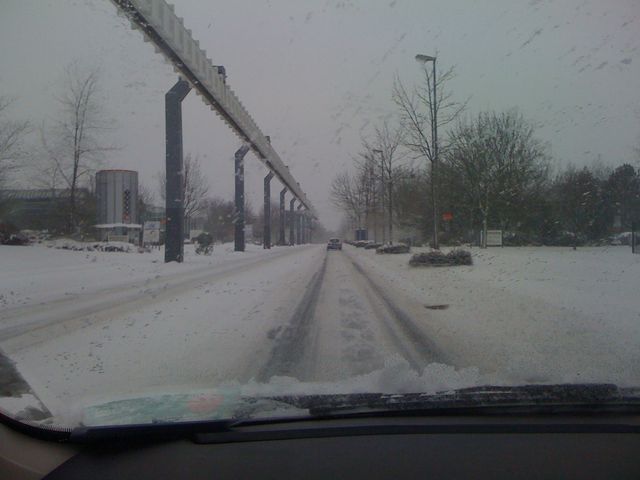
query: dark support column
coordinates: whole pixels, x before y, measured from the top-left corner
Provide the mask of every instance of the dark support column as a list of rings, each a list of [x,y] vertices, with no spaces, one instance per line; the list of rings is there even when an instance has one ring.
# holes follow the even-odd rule
[[[301,232],[302,236],[302,243],[305,244],[307,243],[307,234],[306,236],[307,230],[307,220],[308,222],[307,214],[306,210],[304,211],[303,211],[301,220],[302,224]]]
[[[235,152],[235,209],[234,222],[235,226],[234,237],[234,251],[245,251],[245,244],[244,225],[245,221],[244,202],[244,157],[251,147],[245,144]]]
[[[301,204],[297,207],[296,218],[296,234],[297,244],[302,244],[302,227],[301,229],[302,223],[302,214],[301,210],[303,206]]]
[[[165,202],[166,216],[165,259],[166,263],[171,261],[182,262],[184,255],[184,211],[183,168],[182,124],[181,103],[191,89],[189,83],[181,79],[165,94],[165,123],[166,163]]]
[[[274,175],[275,174],[271,171],[264,177],[264,214],[263,237],[263,249],[271,249],[271,223],[270,182]]]
[[[290,200],[289,221],[289,245],[292,245],[291,246],[295,244],[294,232],[295,216],[294,208],[294,204],[296,200],[297,199],[293,198]]]
[[[284,188],[280,193],[280,199],[279,210],[280,214],[279,223],[279,236],[278,245],[284,246],[286,244],[285,237],[285,196],[288,189]]]
[[[304,223],[304,228],[303,232],[304,236],[304,240],[305,244],[309,244],[309,234],[308,236],[309,230],[309,223],[310,219],[307,212],[305,210]]]
[[[298,222],[299,230],[298,235],[300,240],[299,241],[300,245],[305,243],[304,236],[304,227],[305,215],[304,210],[302,210],[298,212],[298,218],[299,216]]]

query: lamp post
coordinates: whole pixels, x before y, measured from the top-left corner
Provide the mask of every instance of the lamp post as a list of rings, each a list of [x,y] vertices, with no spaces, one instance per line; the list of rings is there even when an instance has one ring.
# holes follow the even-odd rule
[[[392,197],[393,191],[392,178],[391,165],[389,165],[388,174],[387,190],[388,200],[388,221],[389,243],[393,245],[393,229],[392,206]],[[384,151],[375,148],[372,152],[380,154],[381,158],[382,182],[383,198],[384,200],[385,181],[384,177],[385,169],[385,162]],[[384,201],[383,203],[383,212],[384,210]]]
[[[439,249],[438,234],[438,222],[437,199],[437,180],[438,150],[437,127],[437,112],[436,77],[436,57],[419,54],[415,56],[416,61],[425,64],[428,62],[433,62],[433,98],[430,105],[431,109],[430,113],[431,117],[432,135],[433,153],[431,179],[432,183],[432,195],[433,217],[433,248]]]

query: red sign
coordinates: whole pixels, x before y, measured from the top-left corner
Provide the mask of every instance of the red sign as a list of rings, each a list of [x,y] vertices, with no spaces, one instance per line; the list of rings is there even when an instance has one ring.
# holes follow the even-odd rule
[[[442,215],[442,219],[445,221],[451,221],[453,218],[453,214],[450,212],[444,212]]]

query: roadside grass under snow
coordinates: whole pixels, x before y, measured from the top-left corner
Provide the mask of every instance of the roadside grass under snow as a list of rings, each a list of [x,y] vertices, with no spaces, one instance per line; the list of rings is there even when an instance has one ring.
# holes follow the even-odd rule
[[[118,286],[125,282],[153,279],[174,272],[187,272],[204,267],[230,261],[239,256],[246,257],[269,254],[259,246],[247,244],[245,253],[234,252],[233,243],[215,245],[211,256],[196,255],[194,245],[186,244],[184,263],[164,263],[164,248],[152,249],[148,252],[139,253],[135,247],[127,252],[77,251],[93,245],[97,242],[78,242],[66,239],[60,239],[29,246],[0,246],[0,320],[3,308],[46,302],[52,299]]]
[[[424,327],[430,331],[434,339],[459,358],[458,366],[479,366],[482,372],[492,373],[505,382],[609,382],[630,386],[640,385],[640,276],[640,255],[632,254],[629,246],[572,248],[557,247],[512,247],[481,249],[471,248],[474,265],[437,268],[413,268],[408,265],[410,254],[388,256],[349,247],[345,252],[367,267],[369,273],[400,294],[427,307],[435,305],[442,308],[432,310]],[[413,253],[429,250],[416,248]]]

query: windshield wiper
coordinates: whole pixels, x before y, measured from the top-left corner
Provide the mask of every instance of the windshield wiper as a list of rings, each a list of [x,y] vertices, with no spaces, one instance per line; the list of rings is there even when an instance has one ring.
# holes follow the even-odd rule
[[[141,424],[82,427],[73,429],[68,441],[79,443],[157,441],[190,438],[199,443],[238,441],[249,441],[256,438],[286,438],[295,433],[305,436],[324,436],[335,431],[333,427],[324,432],[304,426],[301,430],[294,426],[302,422],[326,419],[381,417],[455,415],[485,415],[583,413],[619,413],[640,411],[640,388],[622,388],[608,384],[568,384],[564,385],[531,385],[516,387],[488,386],[468,388],[434,394],[417,393],[397,394],[364,393],[358,394],[288,395],[245,399],[248,404],[270,401],[304,410],[306,415],[287,417],[254,417],[258,410],[243,410],[245,415],[230,419],[177,422],[157,422]],[[259,431],[262,426],[274,427],[278,424],[282,425],[282,429]],[[252,433],[242,427],[258,427]],[[365,427],[357,427],[363,429],[362,435],[370,431]],[[355,434],[351,426],[348,431]]]
[[[111,442],[116,441],[134,442],[138,440],[150,441],[155,440],[165,440],[183,438],[199,433],[218,433],[231,431],[233,426],[242,422],[241,420],[226,419],[222,420],[175,422],[157,422],[146,424],[118,425],[79,427],[73,429],[69,437],[69,442],[80,443],[97,443],[105,441]]]
[[[524,413],[552,413],[614,411],[637,411],[640,407],[640,388],[621,388],[611,384],[554,384],[552,385],[529,385],[513,387],[495,386],[485,386],[468,388],[434,394],[415,393],[403,394],[377,394],[373,393],[330,395],[279,396],[271,399],[308,410],[312,416],[332,416],[342,414],[355,414],[370,415],[376,411],[381,413],[433,415],[442,413],[459,414],[480,413],[485,414]]]

